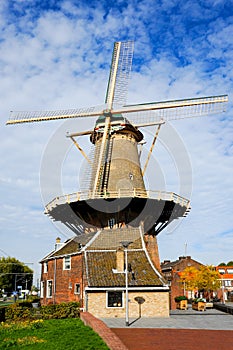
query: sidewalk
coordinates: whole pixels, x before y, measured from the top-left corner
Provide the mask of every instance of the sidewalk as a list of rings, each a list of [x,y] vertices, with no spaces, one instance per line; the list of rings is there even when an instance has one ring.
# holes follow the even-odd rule
[[[130,323],[129,327],[125,327],[125,319],[121,318],[101,319],[119,338],[127,348],[129,350],[205,350],[209,349],[214,350],[228,350],[233,349],[232,340],[233,342],[233,315],[228,314],[215,309],[208,309],[205,311],[194,311],[190,305],[188,310],[174,310],[170,312],[170,318],[149,318],[129,319]]]
[[[125,319],[121,318],[105,318],[101,320],[110,328],[154,328],[195,329],[222,330],[233,330],[233,315],[227,314],[218,310],[214,309],[208,309],[205,311],[198,311],[192,310],[190,306],[188,310],[171,310],[169,318],[149,318],[129,319],[130,326],[128,327],[125,326]]]

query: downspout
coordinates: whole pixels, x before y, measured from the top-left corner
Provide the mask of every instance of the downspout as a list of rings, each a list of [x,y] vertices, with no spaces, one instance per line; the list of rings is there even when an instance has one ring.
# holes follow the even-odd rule
[[[54,305],[56,302],[56,257],[54,260],[54,287],[53,294],[54,292],[53,296],[54,294],[53,301]]]
[[[80,305],[83,310],[84,310],[84,254],[82,251],[81,256],[82,262],[81,281],[81,305]]]

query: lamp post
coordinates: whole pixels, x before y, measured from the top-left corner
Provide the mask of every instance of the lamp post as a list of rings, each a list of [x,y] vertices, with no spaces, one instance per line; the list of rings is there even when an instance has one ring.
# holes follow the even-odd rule
[[[125,324],[128,328],[129,324],[129,314],[128,301],[129,303],[128,294],[128,246],[133,242],[129,241],[122,241],[121,243],[124,248],[125,254]]]

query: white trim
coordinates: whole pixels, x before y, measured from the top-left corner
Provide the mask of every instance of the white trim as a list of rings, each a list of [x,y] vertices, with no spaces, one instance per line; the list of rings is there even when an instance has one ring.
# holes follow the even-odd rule
[[[122,290],[112,291],[114,290],[106,290],[106,308],[109,309],[124,309],[125,305],[124,307],[124,299],[125,301],[124,295],[124,291]],[[108,306],[108,293],[111,292],[121,292],[122,301],[121,302],[121,306]]]
[[[95,241],[102,231],[100,230],[96,232],[96,233],[90,240],[81,250],[82,251],[84,251]]]
[[[48,273],[48,261],[44,261],[43,264],[43,273]]]
[[[76,295],[80,295],[81,293],[81,284],[77,282],[78,283],[74,283],[74,294]],[[76,286],[79,285],[79,292],[76,292]]]
[[[151,259],[147,250],[145,246],[145,243],[143,237],[141,226],[140,225],[139,229],[141,237],[143,244],[142,242],[143,246],[143,249],[150,264],[152,268],[158,276],[161,282],[164,286],[168,286],[168,285],[164,283],[164,278],[155,267],[151,260]]]
[[[86,271],[86,275],[87,283],[89,280],[89,274],[88,270],[87,257],[87,252],[88,251],[84,250],[84,260]]]
[[[64,271],[69,270],[71,270],[71,255],[70,254],[63,257],[63,269]],[[69,263],[66,262],[66,258],[69,258]],[[67,265],[70,267],[66,267],[66,263]]]
[[[40,298],[44,298],[45,290],[45,281],[41,281],[40,284]]]
[[[46,298],[50,298],[49,299],[53,297],[53,281],[52,279],[48,280],[46,282]],[[48,286],[49,282],[51,282],[52,283],[51,290],[51,295],[48,294],[49,289]]]
[[[143,287],[139,286],[137,287],[128,287],[129,292],[132,291],[142,291],[140,292],[146,291],[150,291],[148,290],[155,291],[163,291],[167,292],[169,291],[169,287],[168,286],[154,287]],[[125,289],[125,287],[91,287],[87,287],[86,286],[85,291],[89,292],[90,291],[110,291],[124,291]]]

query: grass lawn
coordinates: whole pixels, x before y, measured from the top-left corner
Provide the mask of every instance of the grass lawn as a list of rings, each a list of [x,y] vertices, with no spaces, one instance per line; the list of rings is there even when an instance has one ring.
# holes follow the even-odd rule
[[[56,319],[46,320],[26,321],[15,324],[0,324],[0,349],[24,349],[67,350],[71,349],[84,350],[105,350],[109,349],[99,336],[89,327],[85,326],[80,319]]]

